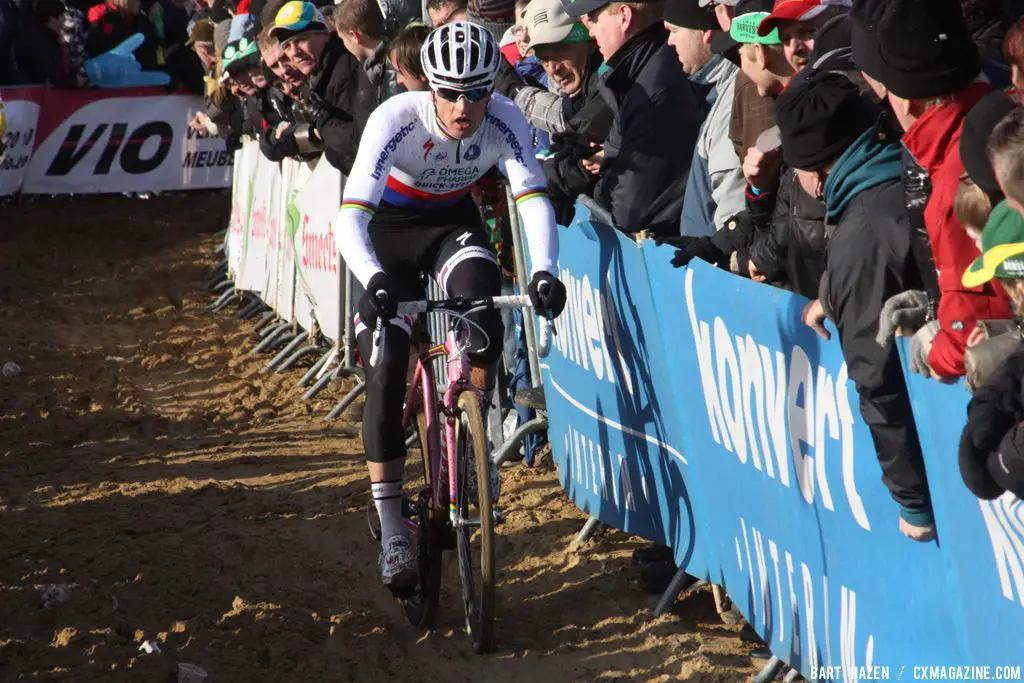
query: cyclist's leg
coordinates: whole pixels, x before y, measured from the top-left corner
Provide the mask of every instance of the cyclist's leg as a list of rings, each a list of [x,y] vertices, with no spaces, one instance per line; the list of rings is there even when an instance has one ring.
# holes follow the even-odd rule
[[[389,325],[382,359],[376,367],[369,365],[373,342],[373,330],[357,321],[356,337],[363,363],[366,386],[362,433],[373,497],[381,523],[382,552],[381,559],[382,580],[391,588],[412,588],[416,582],[416,558],[406,533],[402,518],[402,494],[405,458],[405,437],[402,421],[410,343],[410,326],[408,320],[396,318]],[[422,299],[423,293],[419,281],[419,262],[432,243],[431,235],[405,228],[400,222],[396,228],[386,223],[371,225],[370,235],[378,258],[397,288],[394,294],[400,301]],[[393,221],[405,220],[405,216],[388,216]]]
[[[501,295],[500,271],[492,248],[482,225],[471,225],[453,230],[440,244],[435,262],[434,274],[439,284],[449,297],[459,296],[472,297]],[[499,311],[491,310],[474,313],[468,317],[480,327],[471,326],[469,335],[470,349],[467,354],[471,365],[471,382],[487,394],[493,390],[496,377],[496,366],[502,352],[504,327]]]

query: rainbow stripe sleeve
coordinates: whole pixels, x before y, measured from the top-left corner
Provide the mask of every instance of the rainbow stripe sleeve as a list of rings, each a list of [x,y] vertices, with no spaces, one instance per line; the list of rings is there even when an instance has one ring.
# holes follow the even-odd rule
[[[515,204],[518,205],[529,200],[540,197],[548,198],[548,193],[545,187],[541,187],[537,188],[528,188],[514,195]]]
[[[347,209],[363,211],[371,216],[374,216],[376,212],[376,205],[367,201],[356,199],[345,199],[341,204],[340,209],[343,210]]]

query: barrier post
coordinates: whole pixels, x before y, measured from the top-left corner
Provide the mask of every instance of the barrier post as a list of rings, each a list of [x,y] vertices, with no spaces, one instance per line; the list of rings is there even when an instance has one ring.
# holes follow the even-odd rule
[[[509,210],[510,225],[512,236],[514,265],[516,279],[521,289],[527,287],[529,280],[527,276],[525,249],[520,220],[517,208],[510,187],[505,183],[506,200]],[[539,363],[536,351],[536,331],[532,309],[523,309],[523,323],[526,335],[527,354],[531,376],[531,385],[535,388],[541,387],[541,379]]]

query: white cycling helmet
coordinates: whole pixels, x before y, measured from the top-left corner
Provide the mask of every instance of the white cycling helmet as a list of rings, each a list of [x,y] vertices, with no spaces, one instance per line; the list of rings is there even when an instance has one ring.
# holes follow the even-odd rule
[[[494,87],[495,76],[501,55],[497,42],[490,32],[475,23],[458,21],[438,27],[429,34],[421,48],[421,60],[423,69],[431,89],[445,88],[462,91],[484,88],[490,90]]]

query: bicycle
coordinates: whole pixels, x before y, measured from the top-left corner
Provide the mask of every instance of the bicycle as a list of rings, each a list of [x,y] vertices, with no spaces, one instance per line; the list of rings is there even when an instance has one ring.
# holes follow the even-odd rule
[[[528,296],[519,295],[409,302],[398,305],[399,315],[446,313],[453,317],[444,343],[433,345],[420,354],[406,398],[402,425],[409,431],[414,419],[420,446],[424,483],[407,510],[418,534],[419,580],[417,588],[397,596],[403,606],[406,618],[414,627],[431,630],[438,611],[442,578],[442,552],[457,549],[466,629],[478,654],[488,652],[492,641],[495,601],[494,527],[501,517],[494,507],[490,457],[483,413],[485,397],[469,380],[469,366],[460,323],[475,324],[464,317],[476,311],[494,308],[533,308]],[[440,398],[435,380],[433,360],[447,356],[447,384]],[[376,366],[383,351],[387,327],[378,320],[370,363]],[[549,321],[542,318],[537,355],[546,356],[549,349]],[[439,417],[445,417],[443,451]],[[447,466],[447,482],[443,481],[443,464]]]

